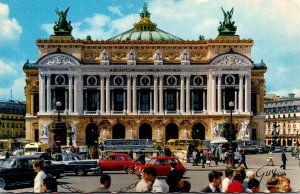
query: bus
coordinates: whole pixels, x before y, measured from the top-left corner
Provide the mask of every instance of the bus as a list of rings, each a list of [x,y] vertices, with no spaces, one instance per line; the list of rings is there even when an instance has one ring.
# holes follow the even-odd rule
[[[249,153],[256,154],[258,151],[258,141],[252,140],[234,140],[233,143],[235,143],[237,146],[238,151],[244,151],[244,153]]]
[[[24,150],[24,155],[34,155],[38,152],[45,152],[48,148],[48,144],[44,144],[40,142],[31,142],[33,143],[29,143],[25,145]]]
[[[187,150],[187,148],[189,145],[193,145],[196,146],[199,151],[202,150],[203,150],[203,144],[204,140],[196,139],[171,139],[167,141],[166,146],[167,147],[171,150]]]
[[[136,151],[139,150],[153,150],[155,149],[154,145],[153,140],[149,139],[107,139],[100,142],[99,147],[102,148],[107,151],[108,150],[129,150],[131,149]]]

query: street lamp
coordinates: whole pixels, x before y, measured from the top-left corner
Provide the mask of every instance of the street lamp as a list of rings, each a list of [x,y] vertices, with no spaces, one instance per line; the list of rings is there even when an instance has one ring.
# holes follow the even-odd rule
[[[235,168],[234,161],[234,154],[232,144],[233,135],[232,126],[232,112],[235,105],[233,101],[231,101],[229,102],[230,114],[230,121],[229,138],[229,151],[228,156],[227,167],[230,168]]]
[[[73,142],[72,137],[74,133],[72,130],[72,127],[70,127],[69,138],[69,146],[73,146]]]
[[[56,104],[56,108],[58,112],[58,117],[57,118],[59,123],[60,121],[60,109],[62,105],[63,104],[59,101],[57,101]]]

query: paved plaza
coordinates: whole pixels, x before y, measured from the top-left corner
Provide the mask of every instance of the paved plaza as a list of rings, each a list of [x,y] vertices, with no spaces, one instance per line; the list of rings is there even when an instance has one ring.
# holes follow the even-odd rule
[[[266,180],[270,177],[272,173],[282,171],[279,167],[281,163],[280,153],[273,153],[274,161],[275,166],[265,166],[268,158],[268,154],[264,154],[246,155],[246,160],[249,170],[256,172],[258,180],[261,180],[261,191],[266,190],[265,186]],[[219,170],[224,171],[226,168],[226,164],[220,163],[216,167],[212,161],[211,167],[202,168],[201,166],[192,166],[192,163],[185,163],[185,165],[188,170],[183,178],[191,182],[192,187],[190,192],[198,192],[208,184],[208,173],[212,170]],[[88,192],[92,192],[98,187],[99,183],[99,175],[91,174],[84,177],[78,177],[73,174],[69,174],[64,178],[59,181],[64,183],[63,187],[61,186],[57,187],[59,192],[70,192],[70,188],[74,188],[73,192],[77,190]],[[300,160],[292,158],[291,153],[286,153],[288,159],[287,164],[287,168],[285,171],[287,175],[291,180],[291,184],[294,191],[300,191],[300,171],[299,164]],[[138,178],[134,175],[129,175],[122,172],[114,172],[110,173],[112,180],[111,191],[119,191],[123,188],[128,187],[129,185],[138,181]],[[25,188],[11,189],[7,190],[8,192],[21,193],[26,192],[30,192],[34,189],[30,186]],[[126,191],[127,192],[135,192],[135,187]]]

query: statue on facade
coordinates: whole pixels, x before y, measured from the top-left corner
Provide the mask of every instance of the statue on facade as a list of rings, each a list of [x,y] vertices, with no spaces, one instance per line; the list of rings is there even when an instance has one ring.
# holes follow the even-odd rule
[[[159,139],[161,139],[161,131],[159,127],[157,130],[157,139],[161,140]]]
[[[42,124],[42,134],[41,138],[48,138],[49,136],[49,128],[47,124]]]
[[[223,13],[224,17],[224,21],[222,22],[220,22],[220,26],[219,26],[218,30],[221,36],[222,35],[234,35],[236,31],[237,27],[235,26],[234,25],[235,22],[231,20],[233,13],[233,8],[229,11],[226,12],[221,6],[221,9]]]
[[[67,14],[69,10],[70,7],[68,7],[65,11],[61,10],[63,11],[58,10],[58,8],[56,8],[56,13],[59,17],[59,18],[58,22],[55,22],[55,24],[53,28],[55,33],[55,35],[71,35],[73,28],[71,25],[71,21],[68,22],[67,19]]]
[[[189,54],[187,50],[185,49],[181,54],[181,59],[182,61],[186,61],[189,60]]]
[[[131,61],[136,60],[136,55],[134,51],[133,50],[130,50],[129,54],[128,52],[128,60]]]
[[[248,126],[249,122],[247,121],[243,121],[242,124],[242,138],[248,138],[249,136],[249,127]]]
[[[184,138],[187,138],[188,137],[187,130],[185,127],[184,131],[184,135],[183,133]]]
[[[106,128],[104,128],[102,133],[103,137],[104,140],[105,138],[106,140],[107,136]]]
[[[77,125],[73,123],[71,126],[71,132],[73,133],[74,137],[74,139],[77,139],[77,135],[78,131],[76,126]]]
[[[154,60],[157,61],[162,61],[162,54],[160,50],[157,50],[154,55]]]
[[[107,61],[108,59],[108,51],[107,50],[103,50],[101,54],[101,60],[103,61]]]
[[[130,139],[134,139],[134,133],[132,127],[130,130]]]
[[[213,135],[214,133],[215,137],[219,137],[221,135],[222,129],[222,124],[220,123],[216,123],[213,128]]]

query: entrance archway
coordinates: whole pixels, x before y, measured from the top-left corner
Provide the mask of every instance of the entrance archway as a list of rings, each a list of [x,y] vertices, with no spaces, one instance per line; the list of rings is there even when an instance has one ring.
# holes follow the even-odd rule
[[[200,123],[196,123],[192,128],[192,138],[195,139],[205,140],[205,129],[204,125]]]
[[[125,126],[123,124],[119,123],[118,123],[114,125],[112,129],[112,139],[125,139]]]
[[[96,124],[92,123],[91,123],[86,126],[86,145],[90,146],[94,146],[98,144],[98,139],[99,135],[98,126]]]
[[[139,139],[152,139],[152,129],[151,125],[147,123],[143,123],[139,128]]]
[[[178,139],[179,135],[178,134],[178,126],[176,124],[172,123],[171,123],[167,125],[166,128],[166,140],[165,138],[166,143],[169,139]]]

